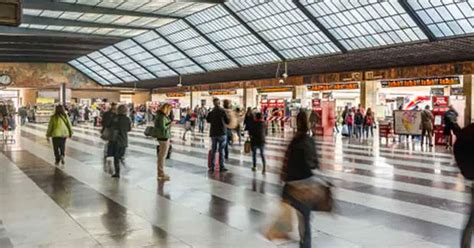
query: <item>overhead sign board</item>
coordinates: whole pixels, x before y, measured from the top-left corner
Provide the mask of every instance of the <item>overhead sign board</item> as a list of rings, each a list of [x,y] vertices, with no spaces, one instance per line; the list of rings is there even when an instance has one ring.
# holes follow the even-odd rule
[[[186,93],[180,92],[176,93],[166,93],[166,97],[174,98],[179,97],[185,97],[186,95]]]
[[[21,23],[22,9],[20,0],[0,0],[0,25],[17,26],[19,26]]]
[[[209,95],[214,96],[233,95],[236,95],[237,93],[237,91],[235,90],[216,90],[214,91],[209,91]]]
[[[432,86],[453,85],[460,84],[460,80],[459,77],[443,77],[439,78],[419,78],[413,79],[393,80],[389,80],[381,81],[382,88],[403,87],[425,86]]]
[[[331,83],[329,84],[320,84],[312,85],[308,86],[308,90],[315,91],[322,91],[341,90],[346,90],[359,89],[359,83]]]
[[[293,91],[293,87],[273,87],[271,88],[261,88],[257,89],[258,93],[268,93],[285,92],[289,92]]]

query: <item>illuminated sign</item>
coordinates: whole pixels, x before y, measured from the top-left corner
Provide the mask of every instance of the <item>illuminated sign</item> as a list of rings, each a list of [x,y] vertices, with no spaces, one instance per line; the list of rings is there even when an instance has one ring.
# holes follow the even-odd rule
[[[258,93],[268,93],[285,92],[289,92],[293,91],[293,87],[274,87],[272,88],[261,88],[257,89]]]
[[[359,89],[359,83],[334,83],[332,84],[320,84],[312,85],[308,86],[308,90],[315,91],[323,91],[340,90],[344,90]]]
[[[451,87],[451,94],[449,95],[456,96],[463,96],[464,94],[463,88],[461,87]]]
[[[460,84],[460,80],[459,77],[445,77],[441,78],[427,78],[409,79],[399,80],[381,81],[382,88],[403,87],[425,86],[430,86],[449,85],[453,85]]]
[[[236,95],[237,93],[237,91],[235,90],[220,90],[216,91],[209,91],[209,93],[211,96],[215,96],[230,95]]]
[[[166,93],[166,97],[174,98],[179,97],[185,97],[186,95],[186,93]]]

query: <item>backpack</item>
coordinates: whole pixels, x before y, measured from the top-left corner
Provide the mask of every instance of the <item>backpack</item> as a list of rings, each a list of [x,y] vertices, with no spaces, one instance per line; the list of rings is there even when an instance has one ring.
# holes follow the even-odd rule
[[[353,116],[350,114],[347,115],[345,120],[346,124],[351,125],[353,125]]]
[[[456,141],[453,148],[454,155],[457,165],[460,169],[461,173],[465,178],[470,180],[474,180],[474,155],[473,151],[474,141],[474,124],[471,124],[466,127],[462,129],[456,137]]]

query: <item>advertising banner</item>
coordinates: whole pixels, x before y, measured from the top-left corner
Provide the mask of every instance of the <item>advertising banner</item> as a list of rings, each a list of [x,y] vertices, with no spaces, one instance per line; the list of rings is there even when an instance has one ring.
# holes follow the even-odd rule
[[[433,96],[432,99],[432,105],[435,107],[445,107],[449,106],[449,96]]]
[[[421,111],[405,110],[407,111],[400,111],[396,110],[398,111],[394,111],[394,130],[395,134],[402,135],[421,135]]]

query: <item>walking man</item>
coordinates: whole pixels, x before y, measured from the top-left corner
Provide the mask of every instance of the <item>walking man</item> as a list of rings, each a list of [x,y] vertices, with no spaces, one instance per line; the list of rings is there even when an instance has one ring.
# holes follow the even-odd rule
[[[201,104],[201,108],[200,106],[197,111],[198,119],[199,132],[202,133],[204,133],[205,124],[207,115],[207,110],[203,101]]]
[[[214,172],[215,166],[215,158],[218,151],[219,153],[219,161],[220,171],[227,171],[224,165],[224,150],[226,143],[226,139],[227,129],[226,125],[228,125],[230,121],[225,111],[220,105],[220,101],[217,97],[213,101],[214,107],[211,112],[207,115],[207,122],[210,123],[210,136],[212,141],[211,160],[211,167],[209,170],[210,172]]]

